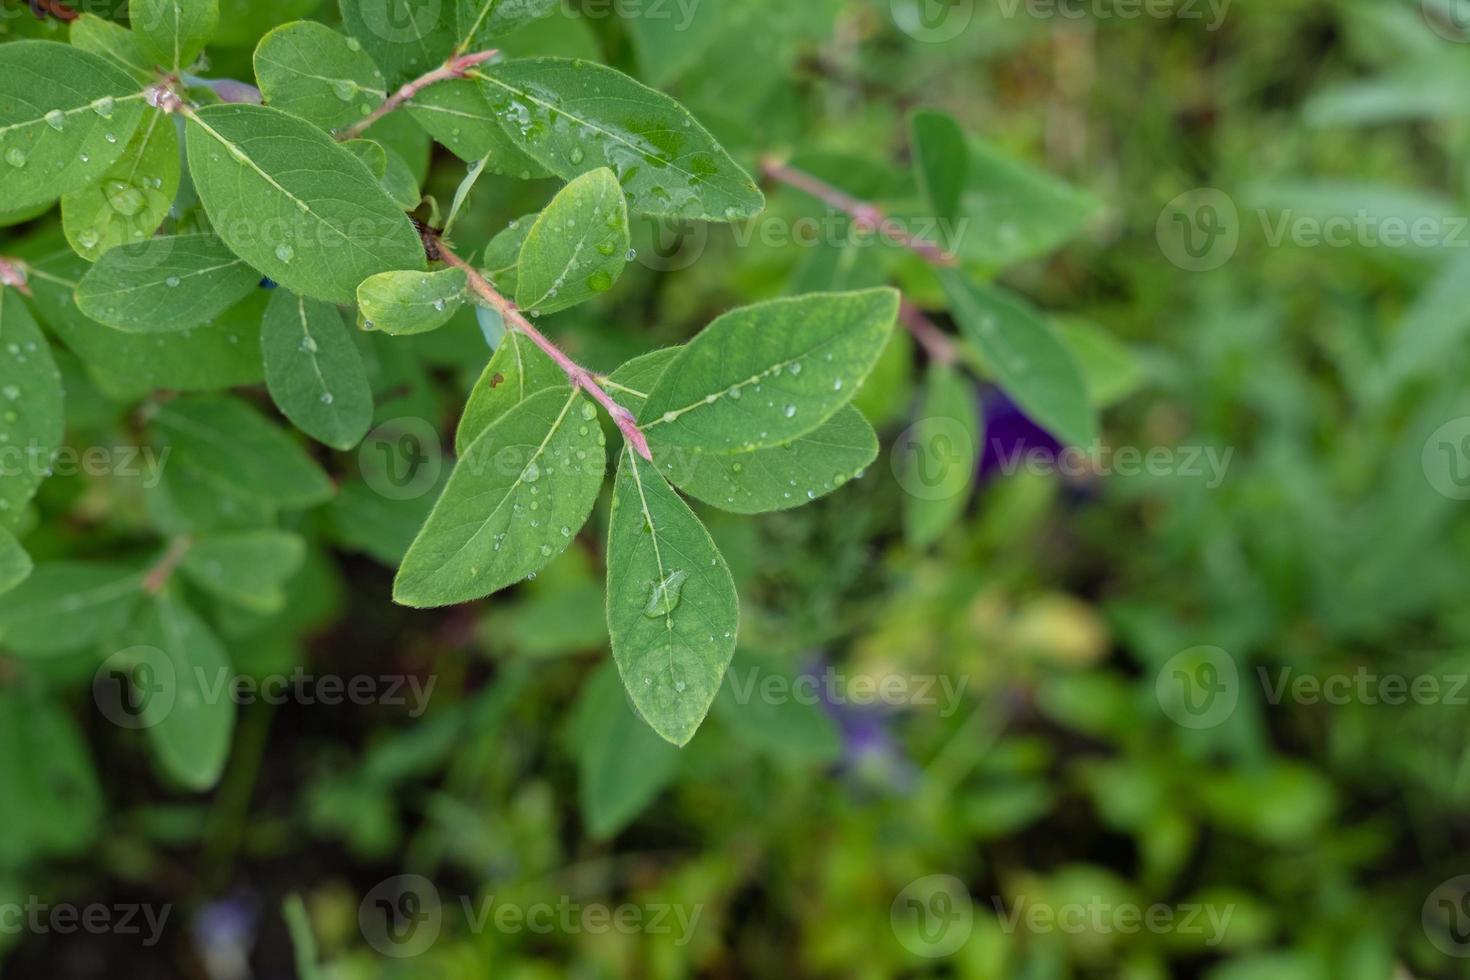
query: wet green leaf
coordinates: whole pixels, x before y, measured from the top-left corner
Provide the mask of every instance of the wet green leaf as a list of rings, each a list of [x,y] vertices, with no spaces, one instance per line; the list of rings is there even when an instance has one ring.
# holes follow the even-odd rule
[[[630,245],[626,201],[613,172],[605,168],[586,173],[564,187],[535,221],[521,249],[517,269],[516,304],[532,314],[546,314],[572,307],[610,289],[622,272]]]
[[[109,250],[85,273],[76,291],[77,308],[84,314],[115,329],[133,333],[170,332],[197,327],[224,312],[256,288],[261,276],[212,233],[153,238]]]
[[[261,344],[267,385],[278,408],[303,432],[334,449],[345,450],[357,445],[372,425],[373,396],[361,355],[340,312],[333,305],[296,295],[283,288],[275,289],[262,321]]]

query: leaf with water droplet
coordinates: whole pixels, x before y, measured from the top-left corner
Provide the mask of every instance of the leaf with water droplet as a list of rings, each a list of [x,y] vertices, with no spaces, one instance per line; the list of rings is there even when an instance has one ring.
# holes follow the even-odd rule
[[[96,54],[52,41],[23,40],[0,44],[0,78],[4,79],[4,98],[0,100],[0,130],[5,148],[0,154],[0,173],[3,178],[6,209],[18,209],[52,200],[90,185],[118,159],[142,118],[144,107],[141,89],[127,73]],[[104,119],[93,106],[110,99],[110,115]]]
[[[361,106],[374,107],[386,98],[386,85],[375,76],[376,66],[366,53],[351,48],[348,37],[316,21],[297,21],[276,27],[262,38],[253,55],[256,77],[265,102],[330,130],[352,125],[362,118]]]
[[[739,616],[737,592],[729,568],[699,518],[650,464],[626,449],[620,458],[609,517],[607,614],[613,653],[626,688],[640,714],[659,735],[678,746],[686,744],[698,728],[715,697],[735,647]]]
[[[373,395],[362,358],[341,313],[331,304],[302,297],[282,288],[274,290],[262,321],[261,344],[267,386],[276,405],[297,428],[326,445],[343,451],[357,445],[372,425]]]
[[[339,0],[343,26],[357,40],[391,85],[395,86],[441,65],[452,51],[457,37],[455,11],[451,0],[424,2],[420,0]]]
[[[542,351],[519,332],[509,331],[471,390],[456,433],[456,451],[462,456],[474,440],[499,417],[532,394],[567,383],[565,373]],[[584,401],[579,413],[583,419],[591,403]]]
[[[534,394],[499,417],[467,447],[423,528],[405,558],[394,584],[394,601],[419,608],[450,605],[479,598],[526,578],[568,547],[571,537],[560,534],[559,527],[581,528],[589,516],[604,479],[604,456],[593,433],[582,435],[578,427],[580,394],[564,387]],[[536,501],[539,517],[529,521],[522,515]],[[533,463],[540,473],[533,484],[524,475]]]
[[[549,15],[557,9],[557,0],[454,0],[457,28],[457,51],[473,51],[492,46],[493,42],[520,29],[533,21]]]
[[[155,64],[166,70],[177,72],[189,67],[213,35],[219,20],[219,0],[129,0],[129,18],[138,45],[143,52],[153,58]]]
[[[100,56],[121,68],[142,84],[152,84],[156,78],[151,55],[144,53],[134,32],[123,26],[93,13],[82,12],[71,24],[69,37],[71,45]]]
[[[530,58],[485,66],[476,74],[503,130],[525,153],[565,180],[599,168],[611,167],[625,190],[630,211],[669,217],[720,222],[754,216],[764,207],[764,197],[753,181],[702,126],[676,101],[607,66],[555,58]],[[578,162],[572,162],[575,148],[584,151]]]
[[[897,319],[898,295],[891,289],[876,289],[862,292],[819,294],[766,302],[728,312],[712,323],[684,347],[653,388],[637,416],[651,444],[726,453],[781,446],[818,428],[846,404],[877,361]],[[735,392],[760,392],[761,397],[734,397]],[[799,362],[806,369],[796,374],[788,369]],[[835,387],[834,378],[846,382]]]
[[[626,202],[621,188],[611,170],[604,168],[584,174],[564,187],[535,221],[520,252],[517,268],[516,302],[521,308],[537,314],[556,312],[578,304],[610,288],[623,269],[629,241]],[[597,214],[612,215],[611,220],[596,220]]]
[[[433,85],[419,93],[407,108],[407,113],[438,141],[465,162],[485,160],[485,172],[524,179],[550,177],[552,173],[521,151],[501,127],[478,83],[470,79],[451,79]]]
[[[259,275],[213,234],[194,234],[144,240],[110,249],[86,272],[76,290],[76,306],[86,315],[113,328],[135,333],[171,332],[196,327],[235,304],[258,285]]]
[[[451,319],[467,299],[467,277],[462,269],[448,268],[432,272],[386,272],[367,278],[357,289],[357,300],[363,314],[380,330],[392,335],[406,335],[424,333],[441,327]]]

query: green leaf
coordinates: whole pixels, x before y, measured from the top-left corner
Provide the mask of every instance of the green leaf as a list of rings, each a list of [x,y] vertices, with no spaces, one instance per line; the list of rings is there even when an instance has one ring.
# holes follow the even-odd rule
[[[394,587],[394,601],[416,607],[444,606],[480,598],[527,577],[563,551],[586,521],[600,489],[605,469],[605,440],[593,404],[574,391],[562,387],[533,395],[500,417],[469,446],[399,570]]]
[[[940,274],[955,318],[968,339],[981,350],[998,383],[1032,420],[1066,443],[1085,447],[1097,436],[1097,421],[1082,374],[1071,354],[1040,315],[1018,297],[997,287],[980,285],[955,272],[945,272]]]
[[[86,741],[62,698],[20,685],[0,687],[0,822],[7,830],[0,844],[0,866],[16,869],[50,854],[78,854],[92,844],[99,830],[104,810],[102,795]]]
[[[905,538],[916,547],[926,547],[938,539],[963,513],[977,477],[983,423],[980,419],[976,393],[965,376],[950,365],[932,365],[914,426],[907,434],[905,470],[901,478]]]
[[[318,441],[342,451],[357,445],[370,429],[373,415],[373,396],[361,355],[339,310],[332,305],[298,296],[283,288],[275,289],[262,321],[261,343],[267,386],[276,405],[295,426]]]
[[[760,213],[765,200],[757,186],[705,129],[679,103],[613,69],[589,62],[541,57],[485,66],[476,73],[504,131],[530,156],[561,177],[568,180],[605,166],[615,171],[633,211],[666,217],[716,221],[738,221]]]
[[[186,141],[192,177],[215,230],[236,253],[273,280],[307,296],[341,304],[353,303],[357,284],[375,273],[397,269],[423,269],[425,261],[421,239],[401,209],[383,192],[367,166],[316,127],[278,110],[251,105],[205,106],[189,119]]]
[[[103,57],[129,73],[134,79],[143,84],[152,83],[155,74],[150,56],[145,54],[134,33],[121,25],[95,14],[83,12],[72,23],[70,29],[70,41],[73,46]]]
[[[235,722],[235,706],[230,696],[232,678],[229,657],[208,626],[194,611],[178,600],[163,594],[148,605],[137,628],[136,641],[150,676],[140,678],[138,689],[147,693],[140,717],[160,770],[189,789],[201,792],[216,785],[228,758]]]
[[[265,104],[300,117],[329,131],[355,124],[385,100],[387,84],[371,57],[362,50],[361,44],[316,21],[299,21],[279,26],[262,38],[253,55],[255,73]]]
[[[508,411],[536,392],[566,384],[566,377],[562,369],[534,344],[516,331],[508,331],[471,391],[456,433],[456,453],[464,455],[472,443],[493,423]]]
[[[918,111],[910,117],[910,131],[919,183],[937,218],[958,219],[968,176],[969,156],[964,133],[951,115],[935,111]]]
[[[618,833],[651,804],[676,773],[680,757],[678,749],[658,737],[630,708],[613,664],[603,664],[587,682],[576,706],[573,733],[577,750],[581,815],[593,838],[608,839]]]
[[[225,600],[261,614],[269,615],[280,611],[286,604],[285,584],[300,568],[305,556],[305,541],[298,535],[274,529],[260,529],[218,534],[198,540],[187,550],[179,567],[181,572],[198,587]]]
[[[349,34],[363,46],[392,87],[423,74],[443,63],[452,52],[457,36],[455,10],[448,0],[426,3],[421,0],[339,0],[343,23]]]
[[[496,40],[519,29],[532,21],[548,15],[556,9],[558,0],[455,0],[458,28],[457,50],[462,52],[480,50]]]
[[[45,477],[53,455],[64,437],[62,381],[49,345],[18,293],[11,288],[0,289],[0,434],[9,451],[0,457],[0,527],[13,526],[25,504],[30,500]]]
[[[87,562],[61,562],[42,564],[20,585],[0,596],[0,643],[8,650],[24,655],[46,656],[84,650],[95,646],[121,626],[141,593],[143,576],[135,567]]]
[[[166,460],[159,461],[163,476],[148,499],[149,514],[159,531],[176,536],[202,534],[215,531],[252,528],[273,524],[276,519],[276,508],[269,503],[256,498],[241,495],[210,481],[185,462],[168,466]]]
[[[387,151],[383,146],[375,141],[367,139],[354,139],[343,142],[341,145],[358,157],[381,184],[387,170]]]
[[[385,147],[386,163],[384,173],[378,183],[392,201],[405,211],[413,211],[423,202],[419,184],[410,166],[400,154],[391,147]]]
[[[629,248],[628,214],[623,192],[611,170],[604,168],[582,175],[564,187],[541,214],[527,235],[518,260],[516,305],[536,316],[568,309],[610,289],[621,274]]]
[[[654,447],[655,463],[663,477],[684,492],[718,508],[737,513],[753,514],[794,508],[822,497],[862,474],[877,456],[879,446],[876,434],[861,412],[849,404],[812,432],[778,447],[731,453],[708,453],[681,447]],[[620,404],[637,414],[651,389],[681,348],[668,348],[634,359],[613,372],[606,385]]]
[[[135,333],[170,332],[201,326],[241,300],[259,285],[260,275],[212,233],[154,238],[110,249],[85,273],[76,291],[77,309],[94,320],[120,330]]]
[[[699,518],[646,461],[627,448],[621,458],[613,494],[607,546],[607,615],[614,658],[631,699],[649,725],[670,743],[683,746],[691,739],[708,712],[735,649],[739,617],[738,599],[731,572]]]
[[[126,72],[99,56],[58,42],[25,40],[0,45],[0,77],[5,79],[4,97],[0,101],[0,169],[5,189],[5,207],[13,209],[52,200],[92,183],[124,153],[145,109],[142,90]]]
[[[181,165],[178,135],[171,118],[161,113],[150,113],[145,123],[137,130],[123,155],[103,174],[99,182],[61,197],[62,220],[67,239],[80,255],[93,262],[114,246],[138,242],[153,235],[169,212],[180,186]]]
[[[482,260],[486,275],[502,294],[514,295],[518,288],[518,269],[519,257],[525,242],[535,224],[539,213],[531,213],[513,220],[493,238],[486,248]]]
[[[847,403],[877,361],[892,330],[898,311],[898,294],[890,288],[851,293],[817,294],[762,303],[725,313],[691,341],[659,379],[638,417],[649,438],[662,444],[715,452],[747,451],[778,446],[816,429]]]
[[[451,79],[424,89],[407,107],[408,113],[436,140],[465,162],[484,160],[487,172],[526,180],[552,176],[551,172],[518,148],[516,142],[502,129],[490,104],[478,83],[470,79]]]
[[[294,440],[246,403],[230,396],[198,395],[175,399],[159,407],[152,424],[159,436],[176,451],[177,461],[195,468],[202,477],[232,492],[289,508],[311,507],[332,497],[332,482]]]
[[[161,67],[177,72],[189,67],[213,35],[219,20],[218,0],[129,0],[128,12],[131,26],[139,47]]]
[[[466,273],[458,268],[448,268],[428,273],[403,271],[381,273],[364,280],[357,289],[357,301],[364,319],[373,328],[391,335],[411,335],[435,330],[449,321],[465,302],[468,288]]]
[[[32,560],[17,539],[7,531],[0,529],[0,595],[17,587],[29,577],[33,570]]]

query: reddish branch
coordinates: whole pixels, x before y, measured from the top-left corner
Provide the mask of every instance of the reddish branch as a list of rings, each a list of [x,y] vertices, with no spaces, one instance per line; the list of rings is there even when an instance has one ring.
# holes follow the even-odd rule
[[[503,296],[474,268],[458,256],[440,240],[436,243],[439,256],[446,263],[465,272],[471,288],[503,318],[508,327],[519,332],[543,351],[565,372],[573,387],[582,389],[610,414],[626,441],[645,459],[651,461],[652,457],[645,437],[632,414],[612,399],[597,382],[593,374],[573,361],[551,341],[529,322],[514,303]]]
[[[146,575],[143,584],[144,589],[150,594],[156,594],[162,590],[192,545],[192,541],[187,537],[180,537],[173,541],[158,563],[151,568]]]
[[[355,139],[377,121],[410,101],[425,89],[441,81],[464,78],[470,69],[497,56],[498,50],[491,50],[453,56],[442,65],[403,85],[368,115],[361,120],[337,133],[337,138],[343,141]]]
[[[34,15],[39,19],[44,20],[49,16],[65,22],[73,21],[78,17],[78,13],[60,0],[29,0],[29,6]]]
[[[897,221],[889,219],[878,206],[853,197],[810,174],[787,165],[772,157],[762,159],[762,171],[768,178],[798,189],[851,216],[858,227],[864,231],[880,233],[891,241],[913,252],[937,267],[950,268],[958,265],[958,259],[937,244],[910,234]]]
[[[916,340],[925,350],[931,360],[941,364],[953,363],[958,356],[955,343],[915,305],[904,298],[900,308],[900,318],[905,327]]]

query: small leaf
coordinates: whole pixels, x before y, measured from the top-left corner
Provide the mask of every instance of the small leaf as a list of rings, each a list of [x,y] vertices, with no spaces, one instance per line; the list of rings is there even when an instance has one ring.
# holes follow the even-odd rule
[[[12,210],[51,200],[91,184],[123,154],[144,112],[143,91],[126,72],[96,54],[57,42],[24,40],[0,44],[0,77],[5,79],[4,99],[0,99],[0,175],[5,187],[5,207]]]
[[[525,242],[538,217],[538,213],[531,213],[515,219],[493,238],[486,248],[482,260],[486,276],[502,294],[514,295],[518,288],[518,269],[519,257]]]
[[[178,134],[169,116],[155,112],[140,126],[124,153],[95,183],[61,197],[62,222],[68,241],[81,256],[93,261],[113,247],[150,238],[163,222],[178,192],[182,176]]]
[[[134,333],[171,332],[200,326],[234,305],[259,285],[260,275],[213,234],[192,234],[151,239],[110,249],[84,275],[76,291],[76,305],[86,315],[113,328]]]
[[[265,104],[298,116],[329,131],[355,124],[385,100],[387,85],[371,57],[362,50],[360,45],[318,21],[298,21],[281,25],[263,36],[252,57],[257,79]]]
[[[663,738],[681,747],[693,737],[715,698],[735,648],[739,617],[738,600],[731,572],[699,518],[650,465],[627,448],[622,455],[613,493],[607,548],[607,614],[613,654],[628,692],[643,718]]]
[[[280,611],[286,604],[285,584],[300,568],[305,556],[305,543],[299,535],[272,529],[260,529],[218,534],[198,540],[187,550],[179,567],[181,572],[198,587],[223,599],[258,613],[268,615]]]
[[[456,452],[463,456],[469,447],[486,429],[506,412],[537,392],[565,384],[566,375],[544,352],[516,331],[508,331],[470,393],[456,433]]]
[[[425,73],[443,63],[452,52],[457,37],[455,10],[450,0],[424,3],[411,0],[339,0],[343,23],[349,34],[358,41],[385,75],[390,86],[394,86]]]
[[[316,127],[278,110],[250,105],[205,106],[189,119],[186,139],[191,174],[215,230],[236,254],[278,283],[307,296],[341,304],[352,303],[360,281],[381,271],[425,268],[422,242],[401,208],[386,195],[363,163]]]
[[[129,0],[129,20],[138,45],[159,66],[176,72],[188,67],[213,35],[219,20],[218,0]]]
[[[60,376],[49,345],[18,293],[11,288],[0,289],[0,429],[1,443],[10,448],[0,461],[0,527],[14,527],[26,503],[30,500],[45,477],[52,455],[63,439],[63,399]]]
[[[649,806],[676,773],[681,753],[654,733],[630,708],[613,664],[603,664],[586,683],[575,709],[574,734],[577,750],[581,815],[593,837],[604,840],[617,834]]]
[[[560,177],[569,180],[601,167],[611,167],[624,189],[629,207],[635,212],[675,218],[725,222],[743,220],[761,212],[765,199],[751,178],[692,116],[674,100],[606,66],[576,60],[537,58],[484,66],[476,74],[503,129],[522,150]]]
[[[692,340],[666,370],[639,413],[639,421],[652,442],[714,452],[746,451],[778,446],[815,430],[847,403],[876,362],[892,330],[897,315],[898,295],[888,288],[854,293],[822,294],[766,302],[725,313]]]
[[[152,422],[155,430],[174,450],[179,462],[194,467],[202,477],[230,491],[288,508],[311,507],[332,497],[332,483],[311,458],[286,433],[247,404],[233,397],[200,395],[175,399],[160,407]]]
[[[206,623],[193,611],[177,599],[161,595],[146,607],[136,633],[136,643],[143,649],[153,648],[143,665],[151,676],[137,688],[148,692],[138,720],[145,730],[160,770],[194,792],[208,790],[217,783],[228,758],[235,721],[235,705],[230,696],[232,678],[229,657]]]
[[[435,330],[449,321],[467,299],[467,278],[463,269],[447,268],[429,273],[402,271],[380,273],[365,280],[357,288],[357,301],[365,321],[375,329],[391,335],[411,335]]]
[[[518,259],[516,305],[534,314],[547,314],[569,308],[609,290],[621,274],[629,248],[628,218],[625,197],[612,171],[604,168],[583,175],[564,187],[541,214],[527,235]]]
[[[373,396],[360,353],[340,312],[332,305],[298,296],[283,288],[275,289],[262,321],[261,344],[267,384],[273,400],[291,422],[313,438],[336,449],[347,450],[358,444],[372,426]]]
[[[7,531],[0,529],[0,595],[8,592],[17,587],[29,577],[33,570],[32,560],[17,539]]]
[[[122,625],[141,593],[143,574],[131,566],[82,562],[59,562],[39,565],[21,584],[0,596],[0,645],[21,655],[44,656],[74,652],[92,648]]]
[[[915,547],[926,547],[938,539],[963,513],[977,477],[983,424],[979,416],[977,396],[965,376],[949,365],[935,365],[931,368],[914,427],[910,432],[905,474],[900,482],[904,490],[903,509],[905,536]]]
[[[1079,446],[1088,445],[1096,436],[1097,424],[1084,379],[1071,354],[1041,317],[1021,299],[995,286],[982,286],[955,272],[940,274],[955,317],[966,336],[980,349],[1000,386],[1032,420],[1062,441]]]
[[[921,187],[937,218],[958,219],[968,171],[969,158],[965,135],[953,117],[946,113],[934,111],[919,111],[910,116],[910,125],[916,169]]]
[[[458,29],[457,51],[473,51],[488,47],[490,43],[554,11],[558,0],[455,0]]]
[[[586,521],[600,489],[605,469],[605,440],[591,403],[574,391],[563,388],[539,392],[505,413],[469,446],[399,570],[394,587],[394,601],[423,609],[478,599],[531,575],[563,551]]]
[[[523,152],[497,122],[495,113],[477,82],[470,79],[450,79],[423,90],[407,107],[408,114],[435,139],[466,163],[484,160],[487,172],[527,180],[552,176],[551,172]]]
[[[121,25],[95,14],[83,12],[72,23],[70,29],[70,41],[73,46],[100,56],[121,68],[142,84],[150,84],[155,74],[150,56],[144,53],[134,33]]]

